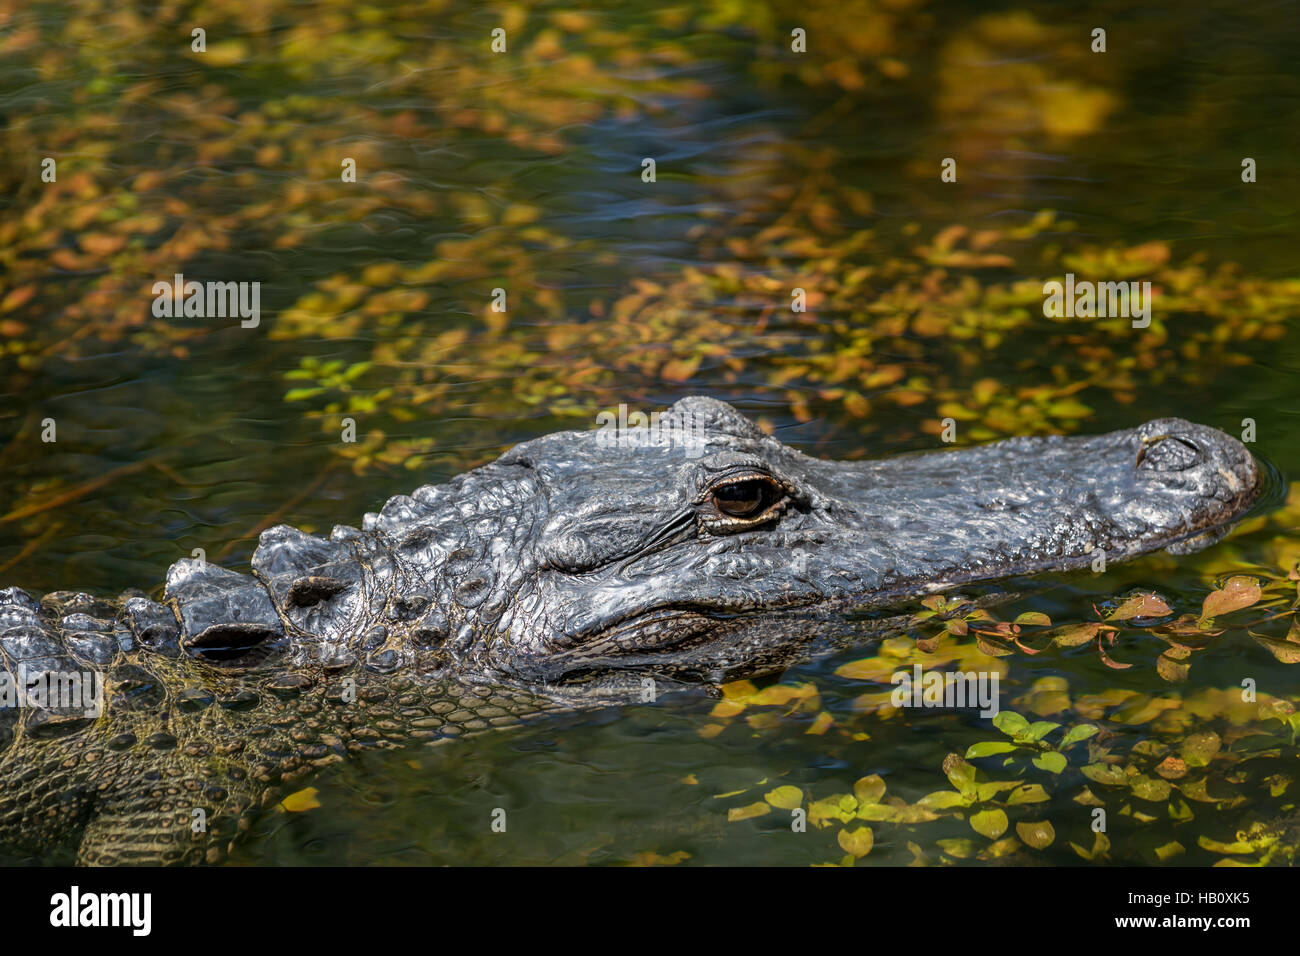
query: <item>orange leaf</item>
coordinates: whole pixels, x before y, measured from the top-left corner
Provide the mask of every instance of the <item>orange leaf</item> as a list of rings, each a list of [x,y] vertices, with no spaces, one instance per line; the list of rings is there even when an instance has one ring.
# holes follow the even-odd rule
[[[12,290],[0,300],[0,312],[8,312],[18,308],[31,299],[36,291],[36,284],[29,284]]]
[[[1223,586],[1207,595],[1203,603],[1202,618],[1211,618],[1248,607],[1258,602],[1263,595],[1257,579],[1245,576],[1233,576]]]
[[[1152,594],[1138,594],[1129,598],[1111,613],[1107,620],[1113,621],[1124,621],[1140,617],[1148,618],[1161,617],[1171,614],[1172,610],[1168,606],[1159,596]]]

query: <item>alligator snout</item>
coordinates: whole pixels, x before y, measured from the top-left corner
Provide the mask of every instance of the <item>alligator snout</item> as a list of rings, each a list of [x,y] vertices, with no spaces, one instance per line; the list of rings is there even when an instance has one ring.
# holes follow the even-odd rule
[[[1191,495],[1197,495],[1235,507],[1247,507],[1257,493],[1260,480],[1259,471],[1253,457],[1243,444],[1222,431],[1180,419],[1169,418],[1151,421],[1137,429],[1137,449],[1133,468],[1140,474],[1156,479],[1166,475],[1171,485]]]

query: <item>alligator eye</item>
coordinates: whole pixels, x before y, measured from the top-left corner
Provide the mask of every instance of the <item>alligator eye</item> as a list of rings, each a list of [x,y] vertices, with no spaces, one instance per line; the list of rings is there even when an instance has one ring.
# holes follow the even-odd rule
[[[779,514],[788,498],[786,490],[775,480],[768,476],[755,475],[736,478],[714,486],[710,489],[707,501],[711,506],[713,524],[736,528],[750,526],[758,521]],[[710,516],[704,515],[707,522]]]
[[[758,479],[744,481],[727,484],[714,489],[713,494],[714,501],[720,512],[730,516],[743,518],[752,516],[760,512],[768,501],[771,484]]]

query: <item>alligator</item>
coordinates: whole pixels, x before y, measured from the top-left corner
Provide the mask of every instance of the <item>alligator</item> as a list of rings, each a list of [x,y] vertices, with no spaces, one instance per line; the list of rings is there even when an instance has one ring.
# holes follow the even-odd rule
[[[226,859],[256,817],[331,763],[365,750],[439,743],[544,716],[627,701],[629,688],[709,686],[738,677],[777,674],[815,645],[830,618],[972,583],[1087,567],[1103,552],[1110,563],[1160,549],[1183,554],[1216,541],[1253,504],[1261,483],[1256,463],[1241,443],[1214,429],[1170,417],[1097,437],[1018,437],[980,446],[842,462],[813,458],[783,444],[722,401],[682,398],[646,429],[565,431],[519,444],[488,465],[392,499],[356,527],[336,526],[326,538],[280,525],[261,533],[248,574],[188,558],[170,567],[160,602],[133,590],[114,600],[64,590],[36,599],[16,587],[0,591],[0,650],[6,670],[30,682],[77,673],[102,677],[103,701],[97,712],[59,697],[0,710],[0,842],[20,859],[49,859],[57,851],[79,864],[216,863]]]

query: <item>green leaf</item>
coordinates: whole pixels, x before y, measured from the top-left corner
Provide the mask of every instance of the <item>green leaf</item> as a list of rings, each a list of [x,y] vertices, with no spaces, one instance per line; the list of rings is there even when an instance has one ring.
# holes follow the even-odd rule
[[[1006,735],[1014,737],[1023,733],[1029,725],[1029,721],[1021,715],[1012,711],[1000,711],[993,719],[994,726]]]
[[[1013,805],[1045,802],[1051,798],[1040,784],[1023,784],[1010,793],[1007,800],[1008,805]]]
[[[961,794],[955,791],[939,791],[928,794],[917,801],[917,805],[930,809],[948,809],[956,807],[969,805],[969,800]]]
[[[1059,647],[1074,647],[1087,643],[1095,638],[1102,625],[1095,622],[1087,622],[1079,624],[1069,625],[1050,632],[1054,644]]]
[[[857,819],[875,822],[894,820],[899,814],[899,809],[889,804],[869,803],[859,807],[855,815]]]
[[[978,783],[976,787],[976,800],[980,802],[992,799],[1002,792],[1015,789],[1019,785],[1018,781],[990,781]]]
[[[1180,749],[1180,755],[1188,767],[1202,767],[1207,766],[1220,749],[1222,744],[1219,735],[1212,731],[1190,735],[1183,740]]]
[[[1038,741],[1062,725],[1060,723],[1049,721],[1035,721],[1027,727],[1021,736],[1029,740]]]
[[[1011,752],[1018,749],[1014,743],[999,741],[989,741],[974,744],[969,747],[965,755],[966,759],[970,759]]]
[[[1255,848],[1251,844],[1239,841],[1230,844],[1217,841],[1201,834],[1197,841],[1199,846],[1211,852],[1222,854],[1245,854],[1254,852]]]
[[[1284,641],[1268,638],[1251,632],[1251,636],[1262,646],[1271,652],[1279,662],[1286,664],[1300,663],[1300,643],[1295,643],[1288,640]]]
[[[1008,819],[1005,812],[998,807],[973,814],[970,818],[970,825],[976,832],[994,841],[1005,832],[1009,824]]]
[[[1063,738],[1060,745],[1060,749],[1064,749],[1074,744],[1090,738],[1099,732],[1098,726],[1093,724],[1079,724],[1069,729]]]
[[[1171,652],[1164,652],[1157,660],[1157,672],[1163,679],[1172,683],[1181,683],[1187,679],[1191,663],[1184,661]]]
[[[1130,779],[1130,786],[1134,795],[1144,800],[1158,802],[1167,799],[1171,791],[1171,786],[1168,781],[1143,775],[1138,775]]]
[[[1094,763],[1081,768],[1082,773],[1091,780],[1100,784],[1113,785],[1123,785],[1127,783],[1127,776],[1121,768],[1103,763]]]
[[[944,853],[958,859],[967,859],[975,855],[979,851],[973,840],[959,838],[938,839],[936,843]]]
[[[1069,845],[1075,850],[1078,855],[1087,860],[1092,860],[1104,857],[1110,848],[1110,840],[1104,833],[1096,832],[1094,836],[1094,842],[1091,850],[1087,850],[1072,841]]]
[[[327,389],[319,387],[306,387],[292,389],[285,393],[284,401],[297,401],[306,399],[324,393]]]
[[[353,381],[368,371],[371,367],[372,363],[368,361],[364,361],[353,364],[345,373],[343,377],[347,381]]]
[[[1032,761],[1034,765],[1040,769],[1056,774],[1060,773],[1067,767],[1067,759],[1062,753],[1051,751],[1034,757]]]
[[[951,754],[944,760],[944,771],[950,782],[961,794],[969,799],[975,796],[975,782],[976,768],[957,755]]]
[[[1049,616],[1040,612],[1026,612],[1017,616],[1013,623],[1023,626],[1050,626],[1052,622]]]

